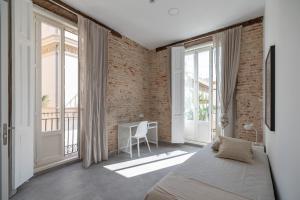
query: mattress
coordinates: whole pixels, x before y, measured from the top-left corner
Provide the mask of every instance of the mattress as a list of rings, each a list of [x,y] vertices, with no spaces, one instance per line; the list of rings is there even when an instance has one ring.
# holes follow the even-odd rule
[[[250,164],[232,160],[219,158],[216,158],[214,153],[208,145],[194,155],[174,171],[169,174],[156,184],[145,196],[145,200],[217,200],[274,200],[274,194],[267,155],[259,149],[253,148],[253,163]]]

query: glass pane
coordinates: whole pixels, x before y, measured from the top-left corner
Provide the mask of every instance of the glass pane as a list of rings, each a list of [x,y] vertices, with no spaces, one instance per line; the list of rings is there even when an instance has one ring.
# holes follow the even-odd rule
[[[78,70],[79,72],[78,65],[78,35],[65,30],[65,54],[64,52],[65,60],[65,117],[65,142],[64,140],[65,146],[65,155],[71,154],[77,151],[77,139],[78,117]]]
[[[185,56],[185,119],[188,120],[194,120],[195,96],[195,73],[194,58],[194,54],[190,54]]]
[[[201,121],[208,121],[209,119],[209,71],[209,61],[210,63],[209,51],[203,51],[198,53],[198,77],[199,99],[198,118]]]
[[[61,129],[61,62],[60,58],[61,50],[61,34],[60,29],[51,25],[42,22],[41,27],[41,107],[41,131],[44,132],[52,131],[56,131]]]

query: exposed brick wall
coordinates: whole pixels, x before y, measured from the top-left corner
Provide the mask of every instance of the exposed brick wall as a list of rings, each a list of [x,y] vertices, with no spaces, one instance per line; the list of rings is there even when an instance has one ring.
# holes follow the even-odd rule
[[[244,27],[242,30],[242,39],[241,48],[240,63],[237,80],[236,93],[236,125],[235,132],[238,137],[252,141],[255,141],[255,131],[245,131],[242,126],[247,122],[253,122],[258,131],[259,141],[263,141],[263,131],[262,127],[263,123],[263,57],[263,23],[257,23],[252,25]]]
[[[262,85],[263,67],[263,23],[257,23],[249,26],[243,27],[242,32],[242,38],[240,64],[238,75],[236,93],[236,124],[235,128],[237,137],[243,138],[251,141],[255,141],[255,135],[254,131],[247,131],[243,130],[243,125],[248,121],[253,122],[259,133],[259,141],[262,141],[263,137],[262,123],[262,115],[263,107],[262,103],[263,91]],[[152,52],[152,68],[151,99],[154,103],[151,108],[152,118],[158,120],[160,127],[159,131],[160,139],[166,141],[171,141],[171,113],[169,105],[167,81],[166,80],[167,76],[169,59],[168,50],[164,50],[157,52]]]
[[[169,96],[170,93],[169,88],[170,90],[169,83],[170,85],[169,78],[169,52],[166,50],[158,52],[152,51],[151,54],[151,71],[150,75],[151,85],[150,89],[151,91],[151,101],[150,108],[151,116],[152,120],[158,121],[159,130],[159,141],[171,142],[171,115],[170,100]]]
[[[170,59],[168,50],[165,50],[157,52],[148,50],[125,37],[119,38],[109,34],[108,67],[107,109],[107,127],[109,147],[110,152],[117,150],[117,124],[121,122],[126,122],[140,120],[139,114],[143,113],[146,119],[159,121],[159,141],[171,142],[171,113],[169,100],[169,61]],[[262,141],[262,96],[263,92],[262,83],[263,65],[262,48],[263,30],[262,23],[252,25],[244,27],[242,31],[242,38],[240,64],[238,75],[236,93],[236,114],[237,118],[236,125],[236,132],[238,137],[253,141],[255,140],[255,133],[243,130],[243,124],[248,121],[254,122],[255,126],[258,130],[260,137]]]
[[[150,55],[150,51],[125,37],[121,38],[116,37],[109,33],[108,42],[108,62],[107,95],[107,114],[106,125],[108,136],[108,140],[109,152],[117,150],[117,126],[119,122],[127,122],[139,120],[139,114],[143,113],[146,119],[150,119],[149,110],[149,103],[150,99],[149,90]]]

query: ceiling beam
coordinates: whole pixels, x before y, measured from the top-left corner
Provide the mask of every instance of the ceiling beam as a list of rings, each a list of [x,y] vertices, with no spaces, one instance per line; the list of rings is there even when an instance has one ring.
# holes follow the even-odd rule
[[[212,36],[212,35],[226,30],[229,29],[239,26],[248,26],[257,23],[261,23],[263,20],[263,16],[259,17],[256,18],[252,19],[251,19],[247,21],[239,23],[229,26],[218,29],[204,34],[199,35],[186,39],[179,41],[163,46],[156,48],[156,52],[161,51],[167,49],[167,48],[175,45],[188,43],[207,37]]]
[[[122,38],[122,35],[118,32],[106,25],[93,18],[86,14],[61,1],[62,0],[32,0],[34,4],[35,4],[54,13],[70,20],[74,22],[74,23],[78,23],[78,19],[77,15],[80,15],[88,19],[105,28],[109,30],[112,34],[112,35]]]

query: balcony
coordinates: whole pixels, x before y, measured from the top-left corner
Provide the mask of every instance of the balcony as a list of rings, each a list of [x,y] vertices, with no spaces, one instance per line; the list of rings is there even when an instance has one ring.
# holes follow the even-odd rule
[[[60,127],[65,127],[64,128],[64,155],[67,156],[71,156],[77,153],[78,153],[78,113],[77,109],[66,109],[66,111],[64,115],[64,124],[61,126],[61,113],[59,112],[43,112],[41,122],[42,124],[41,129],[42,127],[42,132],[48,135],[60,133]]]

